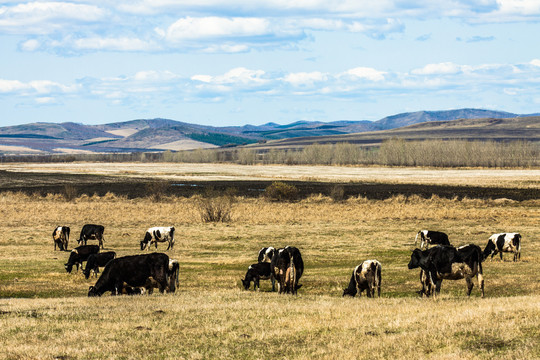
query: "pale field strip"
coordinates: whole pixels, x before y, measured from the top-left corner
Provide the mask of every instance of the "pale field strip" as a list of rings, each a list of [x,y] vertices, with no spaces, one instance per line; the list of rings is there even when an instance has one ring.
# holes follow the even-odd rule
[[[278,180],[334,182],[353,182],[403,184],[445,185],[464,186],[485,186],[515,188],[540,188],[540,169],[444,169],[409,167],[371,167],[349,166],[315,166],[293,165],[262,165],[167,163],[117,163],[77,162],[75,163],[48,163],[44,164],[26,163],[0,164],[0,170],[20,172],[32,172],[82,174],[89,174],[130,177],[150,177],[173,181],[191,181]]]

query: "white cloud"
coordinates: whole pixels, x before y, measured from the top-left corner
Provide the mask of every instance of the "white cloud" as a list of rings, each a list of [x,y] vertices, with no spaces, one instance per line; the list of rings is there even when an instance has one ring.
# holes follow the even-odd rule
[[[92,5],[78,4],[67,2],[30,2],[11,6],[4,6],[0,8],[0,30],[8,33],[29,34],[49,34],[62,29],[68,24],[76,24],[93,22],[103,20],[107,15],[107,11],[101,8]]]
[[[269,20],[258,18],[235,18],[205,17],[201,18],[185,17],[177,21],[167,28],[166,35],[167,40],[175,42],[186,40],[192,40],[210,38],[237,37],[245,37],[258,36],[271,33]]]
[[[149,51],[157,49],[156,45],[146,41],[136,38],[123,37],[115,38],[89,37],[91,38],[80,38],[73,41],[73,48],[81,50],[100,50],[123,51]]]
[[[372,68],[364,67],[358,67],[349,70],[342,74],[342,76],[345,75],[354,79],[366,79],[372,81],[381,81],[385,80],[385,76],[386,72],[383,72]]]
[[[298,87],[299,86],[314,86],[314,84],[320,82],[324,82],[328,80],[328,75],[324,73],[316,71],[317,72],[309,72],[291,73],[286,75],[283,79],[285,82],[289,83],[294,86]]]
[[[415,69],[411,71],[412,74],[419,75],[441,75],[454,74],[458,73],[462,70],[460,66],[449,62],[442,63],[434,64],[429,64],[420,69]]]

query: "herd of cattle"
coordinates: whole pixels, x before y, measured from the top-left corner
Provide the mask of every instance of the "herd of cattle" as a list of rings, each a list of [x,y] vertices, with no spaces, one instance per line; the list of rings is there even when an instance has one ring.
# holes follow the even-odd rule
[[[175,292],[179,282],[179,262],[162,253],[155,253],[127,256],[117,258],[115,251],[99,252],[103,247],[103,237],[104,229],[102,225],[87,224],[83,226],[78,241],[79,246],[72,250],[65,268],[69,274],[76,265],[77,271],[85,260],[87,265],[82,271],[86,278],[93,272],[96,278],[100,267],[104,268],[95,285],[89,288],[88,296],[100,296],[109,290],[113,295],[151,293],[155,287],[161,292]],[[442,280],[453,280],[466,279],[467,295],[470,295],[473,287],[473,277],[477,277],[478,284],[483,298],[484,294],[484,284],[482,263],[488,256],[492,257],[499,253],[502,261],[504,251],[513,253],[513,261],[519,260],[521,252],[521,235],[517,233],[502,233],[491,235],[483,252],[479,246],[471,244],[456,248],[450,244],[448,235],[442,232],[426,230],[421,230],[416,234],[415,247],[420,237],[420,248],[413,249],[408,267],[410,269],[420,268],[420,282],[422,287],[418,294],[425,296],[436,296],[440,291]],[[304,271],[304,263],[299,249],[291,245],[284,248],[265,247],[259,251],[258,262],[249,266],[242,283],[247,291],[250,287],[252,281],[254,290],[259,288],[260,280],[271,280],[273,292],[277,283],[279,293],[296,294],[300,286],[299,281]],[[377,260],[372,259],[363,262],[354,268],[348,287],[344,289],[343,296],[351,296],[360,295],[365,290],[368,297],[381,296],[382,264]],[[141,250],[149,249],[153,243],[157,249],[157,242],[168,242],[168,250],[174,247],[174,227],[152,227],[147,230],[143,239],[140,243]],[[53,231],[54,249],[68,250],[70,227],[60,226]],[[89,239],[96,239],[100,245],[86,245]]]

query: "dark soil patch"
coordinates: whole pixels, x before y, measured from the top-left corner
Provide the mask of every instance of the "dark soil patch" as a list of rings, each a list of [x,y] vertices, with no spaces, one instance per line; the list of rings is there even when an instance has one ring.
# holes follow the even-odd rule
[[[56,194],[65,194],[68,187],[78,195],[86,194],[90,196],[95,194],[102,196],[109,192],[118,195],[133,198],[152,196],[157,188],[161,195],[171,195],[187,197],[197,194],[206,194],[210,188],[216,193],[231,191],[239,195],[249,197],[259,197],[273,181],[204,181],[162,182],[158,179],[152,178],[140,178],[134,179],[121,177],[78,174],[34,173],[0,171],[0,192],[10,191],[44,195],[49,193]],[[504,198],[520,201],[540,198],[537,189],[522,189],[486,187],[404,184],[358,183],[341,183],[298,181],[285,181],[298,188],[300,199],[315,194],[331,195],[336,186],[344,187],[343,197],[360,196],[367,198],[383,200],[396,195],[412,196],[417,195],[425,198],[429,198],[434,195],[444,198],[454,198],[491,199]],[[166,186],[153,186],[157,181]]]

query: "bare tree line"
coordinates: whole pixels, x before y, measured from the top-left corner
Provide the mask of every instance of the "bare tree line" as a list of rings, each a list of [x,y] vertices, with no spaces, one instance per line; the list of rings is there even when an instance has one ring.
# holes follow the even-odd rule
[[[130,161],[143,162],[214,163],[229,162],[248,165],[253,164],[326,165],[364,165],[409,166],[458,167],[516,167],[527,168],[540,166],[540,143],[527,141],[503,142],[487,141],[441,140],[406,141],[402,139],[392,139],[383,142],[380,146],[369,147],[348,143],[324,144],[314,144],[298,149],[281,149],[261,150],[248,148],[224,149],[200,149],[189,151],[172,151],[143,153],[75,154],[64,155],[60,154],[16,156],[0,156],[0,162],[66,162],[81,161],[126,162]]]

